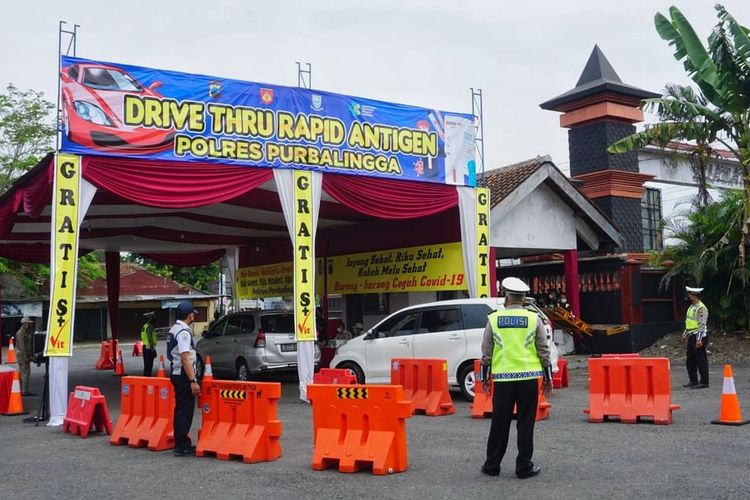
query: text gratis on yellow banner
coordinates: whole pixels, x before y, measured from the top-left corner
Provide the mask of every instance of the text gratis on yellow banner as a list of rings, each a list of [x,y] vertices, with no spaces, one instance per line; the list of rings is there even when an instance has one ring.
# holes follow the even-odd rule
[[[295,204],[294,225],[295,232],[294,241],[294,304],[296,328],[295,334],[297,341],[314,341],[316,336],[315,321],[315,276],[313,234],[313,216],[312,212],[313,204],[312,173],[308,171],[294,170],[294,200]]]

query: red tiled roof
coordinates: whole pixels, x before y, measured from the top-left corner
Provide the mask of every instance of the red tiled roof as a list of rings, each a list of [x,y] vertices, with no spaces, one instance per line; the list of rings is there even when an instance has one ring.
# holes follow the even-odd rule
[[[194,290],[192,287],[182,285],[179,283],[170,279],[160,277],[149,272],[132,264],[126,263],[121,263],[120,274],[120,296],[137,295],[155,295],[162,296],[191,294]],[[92,281],[87,287],[83,288],[79,287],[78,292],[79,296],[107,296],[106,277]]]
[[[545,155],[489,171],[485,173],[483,179],[487,187],[490,188],[491,196],[490,206],[494,207],[516,189],[534,173],[542,165],[546,163],[551,163],[551,158],[547,155]]]

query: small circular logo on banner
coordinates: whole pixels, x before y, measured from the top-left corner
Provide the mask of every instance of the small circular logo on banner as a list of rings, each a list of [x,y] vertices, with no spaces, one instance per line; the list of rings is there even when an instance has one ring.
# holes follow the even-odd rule
[[[161,388],[160,393],[160,395],[161,399],[166,400],[168,395],[168,391],[167,388]]]
[[[129,383],[122,386],[122,393],[127,396],[128,394],[129,396],[130,388]]]
[[[209,404],[205,404],[202,408],[202,411],[207,414],[208,413],[210,412],[210,406]]]
[[[395,370],[399,368],[399,362],[397,361],[393,361],[392,364],[392,369]]]

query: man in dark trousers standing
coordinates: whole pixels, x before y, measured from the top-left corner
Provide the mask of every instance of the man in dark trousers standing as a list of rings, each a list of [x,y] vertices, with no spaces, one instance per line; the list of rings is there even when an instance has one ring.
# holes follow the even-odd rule
[[[543,389],[547,397],[552,391],[552,373],[549,349],[543,321],[536,312],[525,309],[523,304],[529,288],[521,279],[510,277],[501,281],[506,293],[504,308],[493,312],[489,316],[482,343],[481,377],[486,391],[490,391],[490,382],[493,389],[493,409],[490,433],[488,438],[486,461],[480,470],[485,474],[496,477],[500,472],[500,465],[507,447],[514,405],[517,405],[517,440],[518,452],[515,469],[516,477],[523,479],[538,475],[541,469],[533,465],[533,435],[538,402],[538,379],[544,376]]]
[[[195,448],[192,444],[188,434],[192,423],[195,406],[195,399],[200,393],[200,388],[195,373],[195,366],[196,356],[191,325],[194,321],[198,311],[194,309],[190,302],[180,302],[176,310],[176,321],[170,330],[167,345],[167,354],[171,364],[171,381],[174,388],[175,398],[174,423],[174,435],[175,443],[174,456],[195,456]]]
[[[708,316],[708,310],[701,300],[702,288],[686,287],[687,296],[691,303],[686,315],[683,337],[687,344],[686,357],[686,366],[689,378],[689,382],[683,386],[693,389],[709,388],[709,375],[707,354],[706,350],[708,342],[707,322]],[[700,373],[700,381],[697,377]]]
[[[153,326],[155,313],[152,310],[152,312],[143,313],[147,320],[142,327],[141,334],[141,341],[143,345],[143,359],[144,367],[143,376],[152,376],[153,366],[154,360],[156,356],[157,337]]]

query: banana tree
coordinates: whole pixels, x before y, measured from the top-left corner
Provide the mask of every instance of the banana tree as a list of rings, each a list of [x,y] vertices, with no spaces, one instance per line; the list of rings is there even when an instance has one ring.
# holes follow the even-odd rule
[[[742,224],[742,236],[738,249],[738,268],[744,268],[746,251],[750,243],[750,38],[748,29],[740,24],[722,5],[716,5],[718,21],[708,38],[705,47],[681,11],[674,6],[669,9],[669,19],[658,12],[654,19],[657,33],[674,48],[674,56],[684,67],[697,89],[690,86],[668,85],[662,98],[644,100],[641,105],[643,109],[654,112],[659,118],[659,122],[645,126],[644,130],[618,141],[608,148],[609,153],[621,153],[636,150],[651,144],[666,146],[672,141],[690,141],[705,151],[709,151],[712,144],[720,144],[735,156],[742,168],[745,200]]]

